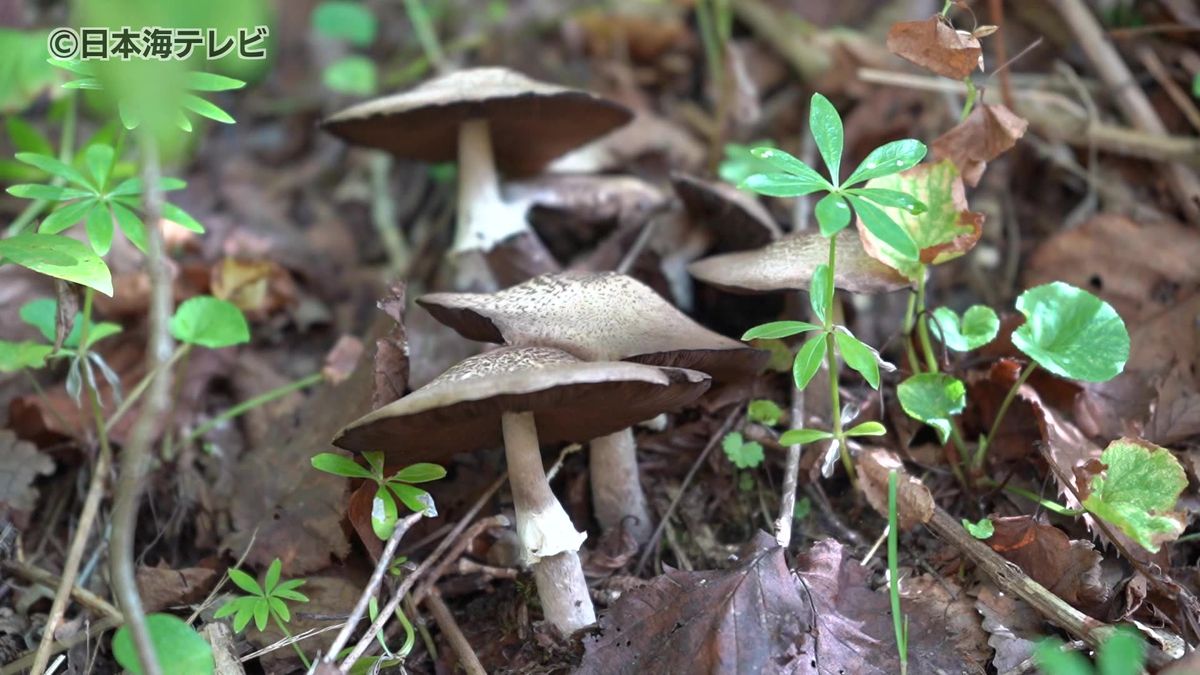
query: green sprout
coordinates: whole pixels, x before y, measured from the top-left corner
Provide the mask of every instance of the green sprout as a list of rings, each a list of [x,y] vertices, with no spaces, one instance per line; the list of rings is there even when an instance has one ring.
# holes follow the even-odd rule
[[[436,516],[436,507],[431,495],[425,490],[413,485],[441,479],[446,476],[446,470],[437,464],[419,463],[411,465],[389,476],[384,476],[384,457],[382,452],[367,452],[362,455],[369,465],[365,468],[348,457],[333,453],[320,453],[311,458],[313,468],[338,476],[371,480],[377,484],[371,512],[371,522],[374,533],[383,541],[390,538],[399,517],[397,500],[415,513],[425,513],[430,517]]]
[[[277,557],[269,567],[260,585],[252,576],[235,568],[228,570],[229,579],[246,594],[225,603],[213,616],[218,619],[233,615],[233,627],[236,632],[241,633],[252,619],[258,631],[265,631],[269,621],[273,622],[287,638],[293,637],[287,627],[292,617],[288,602],[309,602],[309,598],[296,590],[305,583],[305,579],[281,580],[281,562]],[[307,669],[311,667],[309,660],[297,644],[293,642],[293,647]]]

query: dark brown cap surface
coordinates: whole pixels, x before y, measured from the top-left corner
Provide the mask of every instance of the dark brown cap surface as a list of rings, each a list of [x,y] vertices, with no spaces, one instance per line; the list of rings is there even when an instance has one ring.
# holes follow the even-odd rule
[[[764,246],[781,237],[781,231],[764,206],[754,197],[728,184],[703,180],[691,175],[677,172],[672,175],[672,183],[690,218],[698,224],[711,230],[716,238],[716,251],[740,251]]]
[[[628,122],[633,114],[621,105],[586,92],[541,82],[502,67],[467,69],[430,80],[409,91],[368,101],[334,114],[323,123],[326,129],[349,143],[385,150],[404,158],[429,162],[451,161],[457,158],[458,131],[461,123],[473,119],[488,119],[496,165],[506,175],[527,175],[535,173],[552,160]]]
[[[540,443],[587,440],[611,433],[687,404],[701,395],[711,383],[706,374],[678,368],[660,368],[632,363],[582,361],[557,349],[542,347],[504,347],[465,359],[422,388],[351,423],[334,439],[334,445],[357,452],[380,450],[386,453],[388,462],[406,464],[424,461],[444,463],[457,453],[502,445],[501,415],[506,412],[533,412]]]
[[[458,293],[434,293],[419,298],[417,302],[442,322],[473,340],[519,345],[545,345],[562,349],[592,361],[626,360],[649,364],[691,368],[708,373],[718,380],[736,379],[757,373],[763,368],[770,355],[700,326],[644,284],[631,277],[616,273],[566,273],[541,276],[492,294]]]

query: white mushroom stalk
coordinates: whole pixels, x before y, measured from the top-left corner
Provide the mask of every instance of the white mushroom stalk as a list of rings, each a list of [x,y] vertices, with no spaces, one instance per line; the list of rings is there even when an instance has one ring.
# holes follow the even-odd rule
[[[504,413],[501,419],[510,484],[516,510],[517,530],[526,562],[532,564],[536,583],[546,619],[565,633],[569,634],[595,622],[596,618],[577,552],[587,534],[577,531],[550,488],[542,462],[533,413]]]
[[[458,170],[457,223],[453,251],[459,254],[478,250],[486,253],[504,240],[530,230],[526,218],[528,203],[508,203],[501,197],[499,180],[492,148],[489,122],[485,119],[473,119],[465,122],[459,127],[458,148]]]
[[[635,437],[631,427],[590,441],[589,465],[593,502],[596,518],[606,531],[621,527],[640,544],[648,543],[654,530],[645,495],[640,484]]]

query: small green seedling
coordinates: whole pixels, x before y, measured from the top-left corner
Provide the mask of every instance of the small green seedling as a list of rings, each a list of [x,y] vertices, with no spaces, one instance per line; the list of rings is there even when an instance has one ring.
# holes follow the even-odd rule
[[[957,378],[941,373],[924,372],[911,376],[898,385],[897,394],[902,407],[909,416],[934,428],[943,444],[947,443],[952,430],[952,418],[964,410],[966,403],[966,386]]]
[[[169,327],[174,338],[183,344],[205,347],[211,349],[219,349],[249,342],[250,338],[249,327],[244,315],[238,307],[232,303],[210,296],[196,296],[181,303],[170,320]]]
[[[1124,438],[1112,442],[1101,454],[1100,461],[1106,469],[1092,477],[1088,493],[1081,504],[1088,512],[1116,527],[1148,551],[1157,552],[1162,542],[1176,540],[1185,528],[1186,516],[1175,511],[1178,500],[1188,483],[1184,469],[1170,451],[1145,441]]]
[[[1145,643],[1135,630],[1122,625],[1096,651],[1095,669],[1083,655],[1076,651],[1064,650],[1062,641],[1055,638],[1048,638],[1041,641],[1034,652],[1034,660],[1040,671],[1046,675],[1138,675],[1143,672],[1146,655]]]
[[[770,427],[774,426],[779,423],[783,415],[782,409],[772,401],[765,399],[758,399],[750,402],[747,411],[747,417],[750,421]]]
[[[991,538],[995,533],[994,523],[988,518],[984,518],[974,523],[966,519],[962,519],[962,525],[971,535],[977,539],[984,540]]]
[[[736,431],[726,434],[722,441],[722,447],[728,459],[739,469],[747,469],[759,467],[764,460],[764,452],[761,444],[754,441],[746,441],[741,433]]]
[[[959,352],[968,352],[982,347],[991,342],[998,334],[1000,323],[996,312],[989,307],[982,305],[973,305],[961,317],[949,307],[939,307],[933,311],[931,331],[948,349]]]
[[[94,390],[96,380],[93,368],[99,371],[111,388],[115,399],[121,398],[119,377],[101,356],[90,349],[101,340],[121,332],[121,326],[107,321],[90,325],[84,344],[82,313],[77,313],[71,323],[70,332],[65,335],[58,350],[54,347],[57,337],[57,301],[47,298],[40,298],[29,302],[20,309],[19,315],[24,322],[36,328],[45,340],[45,344],[31,341],[13,342],[0,340],[0,372],[14,372],[25,368],[36,369],[43,368],[49,358],[70,358],[70,364],[65,388],[78,405],[81,401],[83,378],[87,377]]]
[[[898,562],[899,562],[898,542],[899,530],[897,501],[898,481],[898,473],[894,469],[889,471],[888,486],[888,577],[890,602],[901,675],[907,675],[908,659],[908,617],[902,613],[900,598]]]
[[[382,540],[390,539],[399,516],[397,499],[414,513],[424,513],[429,517],[436,517],[437,511],[431,495],[425,490],[413,485],[441,479],[446,475],[445,469],[437,464],[419,463],[411,465],[389,476],[384,476],[384,457],[382,452],[367,452],[362,455],[369,465],[365,468],[348,457],[333,453],[319,453],[310,460],[314,468],[338,476],[371,480],[377,484],[371,512],[371,522],[374,533]]]
[[[309,603],[309,598],[296,590],[305,583],[305,579],[281,580],[281,560],[275,559],[268,568],[261,585],[250,575],[235,568],[228,570],[229,579],[247,595],[226,602],[213,616],[218,619],[233,615],[234,632],[242,632],[252,619],[259,631],[265,630],[269,622],[273,621],[283,634],[290,639],[291,634],[287,627],[292,617],[288,602]],[[297,644],[293,643],[293,647],[306,668],[312,666]]]
[[[318,5],[311,16],[312,29],[318,34],[328,39],[346,43],[350,46],[361,49],[369,48],[377,35],[378,23],[370,8],[364,4],[345,0],[326,0]],[[322,71],[322,80],[326,87],[336,92],[363,96],[373,94],[377,88],[378,76],[374,61],[360,54],[350,54],[340,58],[329,65]]]
[[[215,663],[211,648],[207,640],[196,632],[187,622],[171,614],[155,613],[145,617],[146,625],[158,662],[169,666],[168,672],[185,673],[196,675],[211,675],[215,669]],[[141,675],[143,671],[128,627],[123,625],[113,637],[112,648],[114,657],[125,670],[134,675]]]
[[[740,186],[752,175],[762,173],[771,173],[772,165],[753,154],[755,149],[775,149],[775,144],[769,140],[760,140],[747,145],[732,143],[726,144],[724,148],[724,158],[720,163],[718,169],[718,175],[724,181],[736,186]]]

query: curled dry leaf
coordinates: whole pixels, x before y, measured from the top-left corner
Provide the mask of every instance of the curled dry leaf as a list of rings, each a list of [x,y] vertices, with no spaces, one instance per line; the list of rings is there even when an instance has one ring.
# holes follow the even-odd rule
[[[935,507],[932,494],[917,478],[907,475],[899,458],[886,450],[878,449],[867,449],[859,455],[857,465],[860,477],[860,486],[869,503],[880,513],[886,516],[888,512],[888,493],[889,471],[896,470],[899,475],[897,494],[898,519],[901,530],[908,531],[917,525],[926,523],[932,517]]]
[[[54,470],[54,462],[48,457],[40,452],[34,444],[21,440],[10,430],[0,428],[0,523],[11,522],[20,530],[29,526],[29,519],[37,504],[38,490],[32,485],[38,476],[51,474]]]
[[[979,41],[972,35],[963,31],[957,31],[936,15],[922,21],[898,22],[890,28],[887,37],[887,47],[892,53],[942,76],[958,80],[965,78],[981,65],[982,50]]]
[[[232,303],[252,317],[264,317],[295,303],[298,295],[296,284],[289,272],[279,264],[270,260],[248,260],[226,257],[212,267],[210,285],[214,296]]]
[[[989,584],[980,589],[975,606],[983,618],[982,629],[989,634],[988,643],[994,650],[993,666],[998,673],[1012,672],[1032,655],[1038,643],[1046,637],[1042,628],[1044,621],[1040,614],[1024,601],[999,591]]]
[[[402,397],[406,392],[409,376],[409,363],[407,330],[405,318],[406,285],[398,284],[391,287],[387,296],[380,300],[376,306],[395,322],[388,328],[385,336],[376,340],[376,351],[374,361],[374,388],[372,396],[372,410]]]
[[[1030,516],[993,517],[994,534],[985,541],[992,549],[1020,567],[1033,579],[1069,603],[1084,609],[1096,607],[1108,599],[1109,591],[1101,582],[1100,562],[1102,557],[1088,541],[1070,540],[1063,531],[1051,525],[1039,522]]]
[[[977,106],[965,120],[937,138],[930,145],[932,158],[936,160],[947,158],[957,165],[966,184],[973,187],[977,185],[988,162],[1012,148],[1024,134],[1029,123],[1001,104],[982,104]]]

